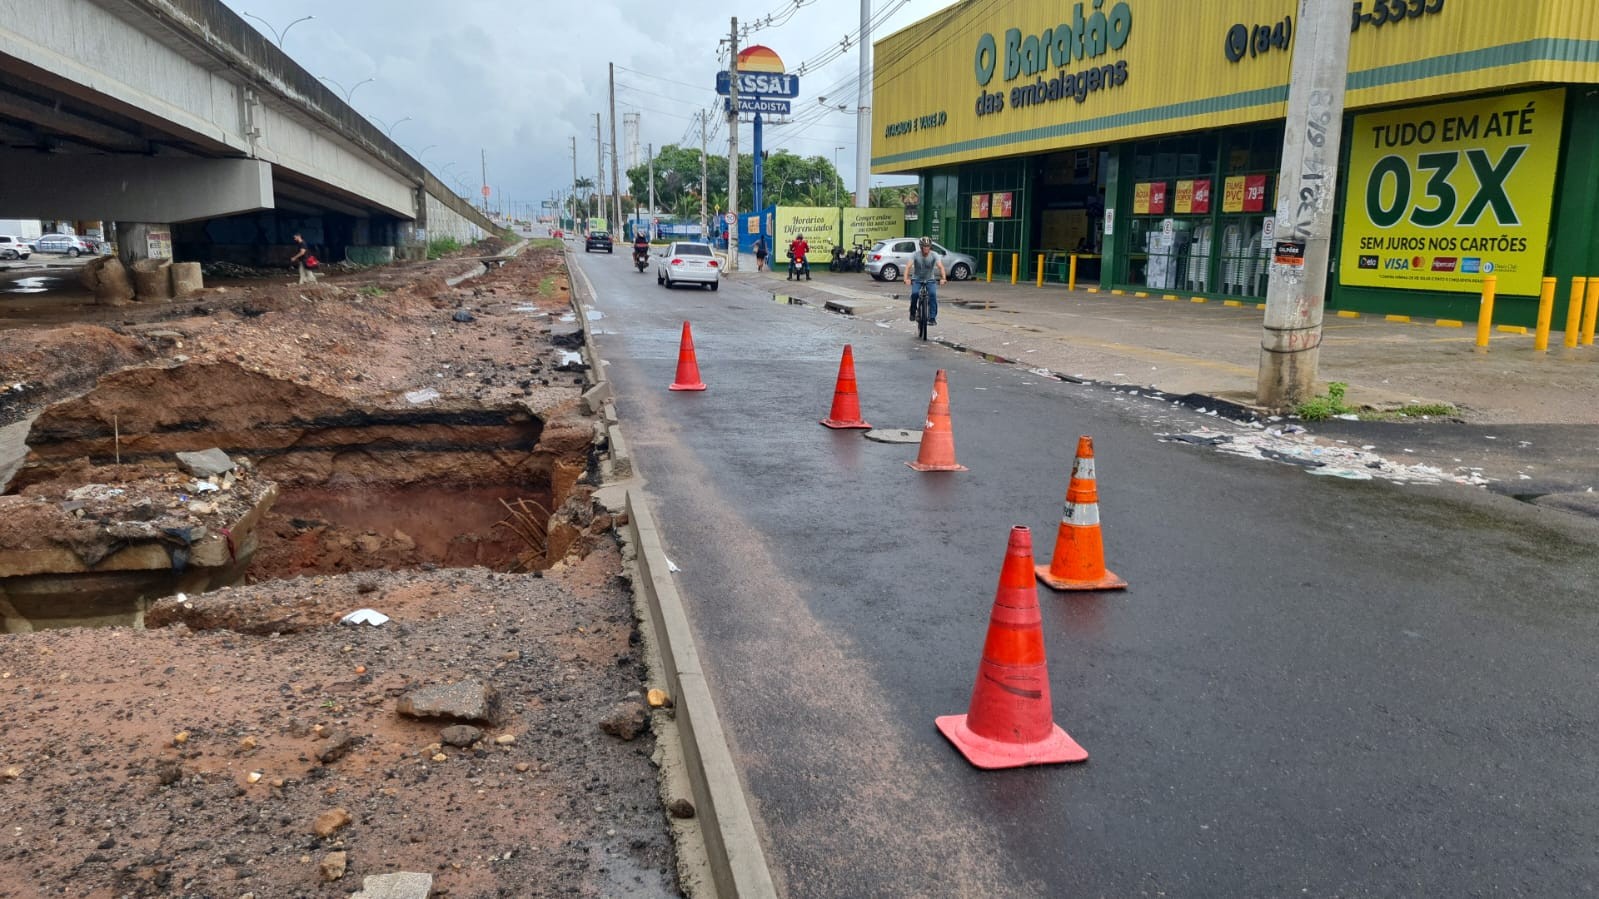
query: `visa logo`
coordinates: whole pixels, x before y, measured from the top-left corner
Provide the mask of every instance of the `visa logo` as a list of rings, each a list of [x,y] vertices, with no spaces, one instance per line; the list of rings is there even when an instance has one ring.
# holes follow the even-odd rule
[[[1402,258],[1389,258],[1384,260],[1383,267],[1386,270],[1408,271],[1410,268],[1410,262]]]

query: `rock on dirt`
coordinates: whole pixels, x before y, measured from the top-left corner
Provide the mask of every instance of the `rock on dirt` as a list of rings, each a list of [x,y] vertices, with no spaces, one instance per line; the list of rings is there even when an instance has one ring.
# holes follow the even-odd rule
[[[601,721],[600,729],[624,741],[631,741],[648,728],[648,711],[643,703],[633,700],[626,700],[613,707],[611,714]]]
[[[347,853],[343,851],[334,851],[327,854],[322,860],[319,866],[319,872],[322,879],[328,882],[337,881],[345,875],[347,868]]]
[[[351,823],[352,819],[348,811],[342,807],[329,810],[318,815],[312,826],[312,832],[318,837],[327,838]]]
[[[454,725],[441,729],[440,734],[440,739],[444,744],[462,748],[466,748],[471,746],[482,738],[483,733],[480,729],[467,725]]]
[[[498,693],[494,688],[475,680],[466,680],[457,683],[429,686],[412,690],[401,697],[396,708],[399,715],[416,718],[440,718],[491,723],[496,720],[499,703]]]
[[[212,448],[203,451],[195,452],[180,452],[176,454],[179,463],[192,474],[200,478],[208,478],[214,475],[221,475],[234,470],[237,464],[220,448]]]
[[[362,891],[351,895],[350,899],[427,899],[432,891],[432,875],[421,873],[402,873],[371,875],[364,878]]]

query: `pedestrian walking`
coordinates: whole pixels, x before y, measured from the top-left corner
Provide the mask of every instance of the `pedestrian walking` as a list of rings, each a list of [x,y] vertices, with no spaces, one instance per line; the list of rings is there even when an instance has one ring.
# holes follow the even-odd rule
[[[317,282],[316,270],[319,266],[319,261],[315,255],[309,252],[309,248],[301,234],[295,233],[292,238],[297,249],[289,262],[297,269],[299,278],[298,283],[303,284]]]
[[[754,245],[754,254],[757,261],[757,272],[764,271],[764,265],[768,254],[765,242],[763,237],[758,237]]]

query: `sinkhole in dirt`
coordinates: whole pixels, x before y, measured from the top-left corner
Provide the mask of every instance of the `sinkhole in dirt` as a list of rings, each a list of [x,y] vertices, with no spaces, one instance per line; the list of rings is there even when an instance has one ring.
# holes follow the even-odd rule
[[[179,592],[200,593],[241,583],[368,570],[482,566],[502,572],[539,571],[583,549],[586,502],[594,464],[591,425],[581,417],[550,422],[525,408],[363,409],[336,404],[297,385],[244,374],[242,391],[162,382],[158,393],[148,374],[118,375],[89,395],[46,410],[30,432],[28,461],[0,498],[0,512],[21,510],[34,517],[0,541],[0,629],[11,631],[98,624],[140,624],[150,601]],[[201,479],[180,467],[175,454],[214,447],[224,450],[240,467],[224,475]]]

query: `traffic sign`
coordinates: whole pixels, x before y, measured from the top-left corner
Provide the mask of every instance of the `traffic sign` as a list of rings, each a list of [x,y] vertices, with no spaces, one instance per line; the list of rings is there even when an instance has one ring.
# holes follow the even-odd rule
[[[736,217],[734,213],[724,214],[723,219],[726,224],[731,225],[736,222]]]
[[[485,199],[489,198],[491,193],[490,187],[485,184],[482,188],[482,194]]]

